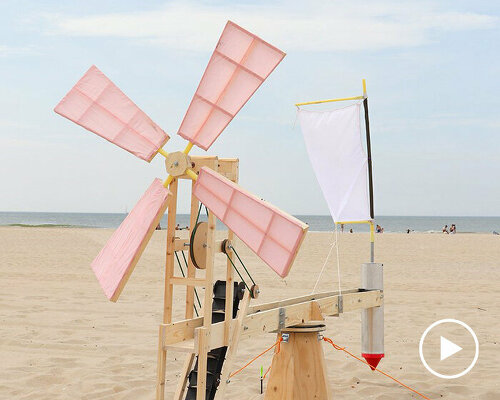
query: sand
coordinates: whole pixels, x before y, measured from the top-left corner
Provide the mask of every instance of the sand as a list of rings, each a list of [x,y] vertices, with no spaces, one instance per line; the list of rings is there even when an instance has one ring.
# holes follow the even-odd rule
[[[88,266],[113,231],[102,229],[37,228],[0,227],[0,399],[153,399],[155,391],[157,335],[162,308],[165,231],[155,233],[151,241],[117,304],[107,302]],[[385,234],[377,236],[376,259],[385,264],[386,356],[379,367],[433,399],[500,399],[500,346],[498,333],[500,325],[500,236],[475,234]],[[444,380],[433,376],[423,367],[418,354],[418,343],[423,332],[431,323],[442,318],[461,319],[473,328],[480,342],[480,357],[470,374],[456,380]],[[260,303],[310,293],[326,255],[331,235],[326,233],[309,233],[290,275],[285,281],[280,280],[255,256],[240,243],[236,244],[261,288]],[[325,344],[324,349],[330,382],[335,399],[363,399],[394,400],[419,398],[410,392]],[[359,265],[368,259],[368,237],[364,234],[342,234],[340,238],[342,288],[353,288],[359,286]],[[359,311],[328,319],[325,335],[356,354],[360,352]],[[258,369],[269,365],[271,355],[267,356],[232,379],[227,392],[227,399],[260,399]],[[276,336],[269,334],[241,342],[235,365],[240,366],[273,343]],[[184,355],[170,353],[167,377],[167,399],[172,395]],[[319,290],[335,290],[337,284],[335,263],[330,262]],[[219,255],[216,260],[217,275],[222,277],[226,261]],[[183,290],[174,292],[179,305],[183,302]],[[181,318],[181,308],[176,307],[174,317]]]

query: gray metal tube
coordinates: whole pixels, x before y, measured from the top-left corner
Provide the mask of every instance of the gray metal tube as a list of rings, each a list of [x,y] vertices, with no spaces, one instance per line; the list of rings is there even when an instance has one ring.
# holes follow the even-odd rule
[[[361,323],[361,349],[362,355],[370,365],[374,369],[382,357],[384,357],[384,306],[370,308],[362,310]],[[361,268],[361,288],[367,290],[383,290],[383,264],[377,263],[364,263]]]

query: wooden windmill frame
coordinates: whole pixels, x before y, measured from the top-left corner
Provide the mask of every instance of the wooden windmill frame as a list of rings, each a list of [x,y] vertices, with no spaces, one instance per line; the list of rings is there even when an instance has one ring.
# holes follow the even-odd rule
[[[215,254],[223,252],[223,240],[215,241],[216,217],[210,212],[208,216],[207,259],[204,278],[196,278],[197,271],[190,256],[186,277],[174,276],[174,252],[185,249],[189,244],[183,239],[175,237],[175,215],[177,204],[177,188],[179,179],[192,179],[186,173],[171,181],[169,188],[172,194],[169,206],[167,234],[167,249],[163,322],[159,328],[158,369],[156,396],[157,400],[163,400],[165,396],[165,377],[167,362],[167,352],[187,353],[179,378],[173,399],[178,400],[182,399],[185,393],[189,374],[196,357],[198,357],[198,374],[197,399],[205,399],[207,355],[211,350],[227,346],[227,352],[215,399],[223,399],[237,350],[239,341],[267,333],[278,332],[290,327],[311,322],[323,321],[326,316],[338,316],[342,313],[381,306],[383,302],[383,291],[375,290],[353,289],[340,292],[331,291],[301,296],[275,302],[251,305],[252,295],[246,290],[236,318],[232,318],[233,314],[232,304],[234,275],[233,264],[227,259],[226,278],[226,301],[224,322],[212,323],[211,314],[212,298],[211,288],[215,282],[213,273]],[[196,173],[204,166],[215,170],[234,182],[238,182],[238,159],[219,159],[213,156],[199,157],[195,156],[191,158],[194,165],[193,169]],[[173,299],[173,291],[175,285],[186,286],[185,319],[177,321],[172,321]],[[194,318],[194,290],[196,286],[205,288],[201,315]],[[193,194],[191,198],[190,227],[194,227],[199,209],[199,201]],[[229,230],[226,238],[233,241],[234,233]]]

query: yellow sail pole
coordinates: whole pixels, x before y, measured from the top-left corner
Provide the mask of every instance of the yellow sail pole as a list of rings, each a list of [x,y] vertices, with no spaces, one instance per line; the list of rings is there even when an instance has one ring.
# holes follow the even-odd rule
[[[301,106],[319,104],[333,102],[345,101],[354,100],[360,100],[364,99],[364,96],[352,96],[354,97],[350,97],[331,99],[315,101],[299,103],[294,104],[298,107]]]

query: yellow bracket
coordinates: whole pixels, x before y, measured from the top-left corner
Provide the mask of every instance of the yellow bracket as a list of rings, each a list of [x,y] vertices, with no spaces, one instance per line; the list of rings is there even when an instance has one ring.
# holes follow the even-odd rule
[[[198,175],[191,169],[187,169],[186,172],[187,175],[194,181],[196,181],[198,179]]]
[[[162,155],[166,158],[168,157],[168,152],[167,152],[162,148],[161,147],[158,151],[158,153],[160,153]]]
[[[173,180],[175,178],[171,175],[169,175],[165,181],[164,180],[163,186],[167,188]]]
[[[183,153],[187,155],[191,150],[193,146],[193,143],[189,142],[185,149],[184,149]]]

